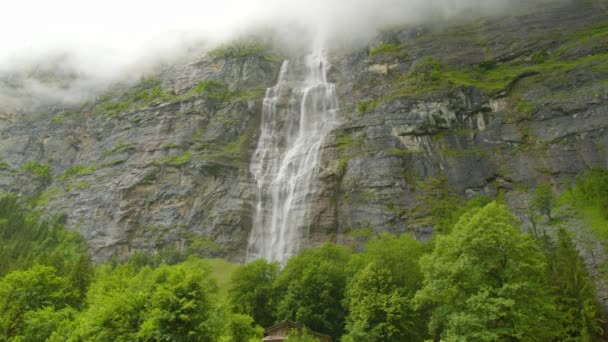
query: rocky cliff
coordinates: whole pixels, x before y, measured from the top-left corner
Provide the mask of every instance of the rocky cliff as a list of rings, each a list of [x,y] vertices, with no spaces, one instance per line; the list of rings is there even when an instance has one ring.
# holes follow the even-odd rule
[[[332,51],[330,78],[337,86],[341,110],[341,124],[324,143],[319,198],[314,204],[310,246],[327,240],[348,243],[352,231],[363,229],[397,232],[413,231],[425,238],[431,230],[412,215],[423,182],[442,176],[461,196],[502,195],[515,210],[524,206],[533,185],[549,182],[559,191],[578,172],[593,167],[608,167],[608,81],[608,8],[603,1],[576,1],[568,5],[539,8],[532,13],[386,30],[366,49]],[[251,225],[254,196],[249,163],[258,138],[261,107],[265,89],[275,84],[282,59],[255,45],[247,48],[225,47],[191,61],[169,67],[131,87],[115,89],[73,111],[53,110],[38,116],[0,112],[0,189],[28,196],[36,208],[47,213],[63,213],[67,226],[82,232],[97,260],[130,255],[135,251],[153,251],[170,246],[178,249],[189,248],[201,254],[243,261]]]
[[[370,50],[336,59],[335,78],[339,85],[345,120],[330,149],[341,162],[338,185],[337,226],[344,230],[360,227],[396,231],[413,228],[408,222],[408,214],[417,198],[417,184],[429,177],[445,176],[449,185],[465,196],[480,194],[494,196],[502,192],[514,209],[525,205],[529,189],[540,183],[552,183],[557,191],[576,174],[588,168],[606,167],[607,117],[608,36],[605,4],[578,2],[569,6],[539,9],[534,14],[479,20],[446,27],[418,27],[385,33]]]

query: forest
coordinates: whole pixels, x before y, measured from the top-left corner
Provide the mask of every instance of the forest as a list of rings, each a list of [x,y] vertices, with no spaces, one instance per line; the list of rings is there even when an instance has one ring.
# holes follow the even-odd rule
[[[194,253],[168,246],[154,253],[136,253],[124,260],[113,259],[99,264],[92,261],[83,237],[64,228],[61,215],[43,218],[29,200],[5,193],[0,200],[0,341],[260,341],[264,329],[287,318],[338,341],[596,341],[602,337],[604,320],[593,278],[606,276],[606,265],[602,264],[592,273],[571,236],[585,229],[596,239],[604,239],[608,233],[608,171],[591,170],[579,176],[563,193],[555,195],[549,185],[538,185],[532,193],[525,223],[511,213],[500,197],[461,199],[439,179],[429,183],[412,215],[418,215],[436,227],[436,234],[428,241],[422,243],[409,234],[396,236],[385,233],[374,236],[364,230],[352,233],[353,243],[347,247],[328,243],[319,248],[305,250],[282,265],[261,259],[242,265],[203,259]],[[292,336],[289,341],[315,341],[314,336]]]

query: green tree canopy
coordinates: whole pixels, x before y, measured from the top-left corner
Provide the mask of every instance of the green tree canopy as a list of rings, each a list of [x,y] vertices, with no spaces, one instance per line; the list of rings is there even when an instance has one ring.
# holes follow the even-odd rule
[[[55,310],[51,305],[46,307],[35,311],[28,311],[24,316],[24,326],[17,340],[23,342],[54,341],[66,341],[70,335],[60,333],[67,327],[70,332],[72,329],[72,323],[78,312],[69,306],[59,310]]]
[[[424,277],[424,286],[415,297],[421,307],[427,307],[431,310],[430,331],[433,335],[446,341],[474,340],[478,341],[527,340],[550,341],[558,330],[555,307],[552,298],[547,295],[544,286],[544,274],[545,260],[534,240],[518,230],[519,222],[506,208],[493,202],[480,209],[472,210],[461,217],[450,235],[438,237],[434,252],[421,258],[421,266]]]
[[[387,234],[383,234],[369,241],[364,254],[353,257],[354,263],[367,263],[364,267],[353,276],[348,288],[346,301],[349,311],[347,326],[348,334],[343,338],[347,341],[375,340],[388,341],[415,341],[422,340],[425,334],[424,318],[419,316],[414,307],[412,299],[417,290],[421,287],[423,276],[419,266],[419,260],[422,254],[422,245],[407,234],[398,237]]]
[[[536,211],[542,215],[545,215],[549,219],[551,219],[551,214],[555,201],[550,184],[541,184],[536,187],[533,197],[531,206],[534,211]]]
[[[275,322],[274,313],[276,307],[273,284],[279,272],[279,263],[270,263],[263,259],[259,259],[251,262],[238,268],[232,276],[232,284],[228,292],[228,296],[231,308],[235,312],[250,315],[256,323],[264,327],[269,327]]]
[[[0,336],[7,336],[9,337],[18,335],[24,327],[24,320],[27,313],[48,307],[60,309],[75,301],[76,293],[74,292],[68,279],[57,275],[57,270],[49,266],[36,265],[27,270],[11,272],[0,281]]]
[[[78,340],[111,341],[216,341],[223,330],[223,324],[215,319],[217,308],[216,301],[217,287],[210,277],[208,263],[196,258],[190,258],[187,262],[171,266],[163,265],[154,270],[149,267],[144,267],[138,270],[132,265],[105,266],[99,271],[95,282],[91,285],[87,298],[89,306],[79,317],[77,327],[71,338]]]
[[[596,341],[602,332],[601,326],[600,309],[595,294],[595,286],[583,260],[566,230],[562,228],[558,230],[556,244],[548,243],[547,254],[547,282],[551,291],[555,295],[558,309],[562,315],[561,320],[562,334],[559,338],[560,341]]]
[[[276,302],[273,285],[279,271],[279,263],[270,263],[262,259],[258,259],[247,264],[240,266],[235,272],[232,277],[231,286],[228,293],[228,297],[231,308],[234,312],[244,314],[250,315],[256,323],[264,327],[269,327],[275,322],[274,317]]]
[[[250,341],[255,342],[259,342],[263,336],[264,330],[261,326],[256,326],[251,316],[240,314],[230,314],[225,318],[226,328],[223,336],[220,342],[245,342]]]
[[[193,267],[187,264],[182,264],[172,267],[163,265],[154,272],[153,289],[146,307],[146,317],[137,336],[144,340],[169,341],[214,341],[221,330],[209,323],[214,317],[214,306],[213,297],[217,292],[217,288],[214,282],[207,275],[204,268]]]
[[[581,204],[591,205],[597,207],[602,217],[606,220],[608,220],[608,170],[602,169],[592,169],[576,177],[576,186],[573,192],[575,200]]]
[[[275,283],[279,300],[277,311],[277,320],[289,319],[302,324],[315,331],[337,338],[342,334],[344,327],[345,312],[341,302],[344,296],[347,279],[345,270],[350,254],[347,249],[327,243],[320,248],[308,250],[290,259]]]

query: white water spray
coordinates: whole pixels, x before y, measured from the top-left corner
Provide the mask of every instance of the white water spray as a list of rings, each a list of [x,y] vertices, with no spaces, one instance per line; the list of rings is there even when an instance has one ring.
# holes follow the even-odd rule
[[[315,203],[316,182],[319,171],[320,155],[324,139],[337,122],[338,103],[334,84],[327,82],[327,72],[329,64],[320,45],[315,51],[301,60],[285,61],[282,66],[277,84],[267,90],[263,104],[263,108],[260,138],[251,162],[251,171],[257,186],[257,194],[253,224],[247,251],[247,260],[263,258],[269,261],[284,262],[299,250],[300,243],[308,238],[311,224],[311,206]]]

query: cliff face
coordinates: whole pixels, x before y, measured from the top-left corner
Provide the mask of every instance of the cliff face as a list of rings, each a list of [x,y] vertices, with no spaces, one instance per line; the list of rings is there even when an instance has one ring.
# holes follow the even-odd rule
[[[324,144],[319,197],[314,206],[310,246],[329,240],[347,243],[349,232],[360,228],[396,232],[413,230],[424,237],[430,233],[429,227],[412,223],[412,211],[425,179],[445,175],[448,184],[464,196],[505,194],[508,203],[517,210],[527,201],[530,187],[547,181],[559,189],[578,172],[593,167],[608,167],[608,117],[608,27],[606,7],[602,2],[580,2],[567,6],[540,9],[533,14],[477,20],[438,27],[421,26],[383,33],[369,49],[332,55],[330,77],[338,88],[342,120]],[[165,68],[157,77],[91,102],[72,112],[61,112],[35,119],[5,114],[0,115],[0,190],[36,196],[36,207],[49,213],[64,213],[67,225],[82,232],[98,260],[171,246],[194,249],[202,254],[243,261],[250,230],[254,197],[249,163],[257,142],[264,89],[276,83],[281,60],[255,51],[243,53],[217,53],[186,64]]]
[[[484,194],[494,196],[501,191],[515,210],[525,205],[529,189],[540,183],[551,183],[558,191],[576,174],[588,168],[607,167],[608,87],[606,80],[608,73],[608,36],[605,5],[579,2],[570,6],[540,9],[536,14],[488,19],[442,28],[419,27],[385,33],[371,50],[335,59],[335,77],[339,87],[345,120],[328,149],[342,164],[336,191],[338,198],[338,228],[344,230],[366,227],[382,230],[401,231],[414,228],[427,235],[426,227],[416,227],[410,224],[409,213],[420,193],[417,186],[424,179],[445,175],[448,184],[463,195]]]
[[[188,65],[165,70],[159,79],[143,81],[134,88],[102,99],[78,112],[60,113],[46,119],[22,120],[2,127],[0,149],[4,161],[2,189],[30,195],[39,194],[36,205],[48,211],[65,213],[68,226],[81,231],[89,243],[93,255],[101,261],[113,255],[124,256],[136,251],[154,250],[167,245],[175,245],[179,250],[187,245],[209,255],[218,255],[238,259],[245,248],[250,225],[251,190],[248,163],[258,125],[263,88],[273,85],[278,64],[257,56],[238,58],[221,58],[207,57]],[[50,165],[51,177],[19,167],[31,159]]]

